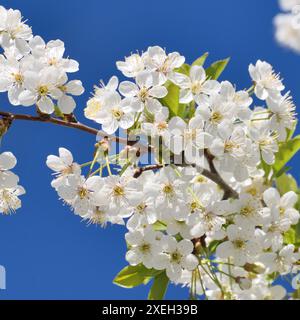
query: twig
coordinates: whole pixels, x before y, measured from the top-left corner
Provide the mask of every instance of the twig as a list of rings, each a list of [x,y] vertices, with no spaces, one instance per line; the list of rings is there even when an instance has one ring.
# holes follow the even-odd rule
[[[15,114],[7,112],[0,111],[0,116],[7,121],[10,126],[15,120],[49,123],[66,127],[73,128],[95,135],[100,135],[107,138],[111,141],[122,144],[131,146],[136,145],[141,153],[149,152],[149,147],[141,144],[136,141],[129,141],[128,139],[115,136],[110,136],[108,137],[106,133],[78,122],[73,115],[69,122],[61,119],[54,118],[49,115],[41,114],[37,116],[28,115],[24,114]],[[230,187],[222,178],[217,171],[214,165],[213,160],[213,156],[205,149],[205,155],[207,159],[209,164],[210,170],[200,168],[201,174],[218,184],[224,191],[223,199],[233,198],[237,198],[238,196],[237,192]],[[146,171],[159,169],[163,167],[163,164],[157,164],[136,169],[133,177],[138,178],[142,173]],[[178,164],[178,166],[189,166],[186,164]],[[195,164],[191,166],[196,167]],[[150,150],[152,150],[151,146]]]
[[[224,193],[223,199],[224,198],[226,194],[226,199],[231,198],[237,198],[238,196],[237,192],[228,185],[221,177],[218,173],[213,173],[207,169],[201,168],[200,167],[200,171],[202,175],[208,178],[217,184],[223,189]],[[138,178],[143,172],[151,170],[151,171],[159,169],[163,167],[164,165],[160,164],[154,164],[156,165],[151,165],[137,168],[134,173],[133,177]],[[182,166],[186,167],[188,165],[186,164],[178,164],[178,166]],[[195,165],[191,165],[192,167],[196,167]],[[168,166],[168,164],[167,164],[164,166]]]
[[[15,114],[7,112],[0,111],[0,116],[4,119],[8,120],[11,123],[16,120],[37,122],[50,123],[66,127],[73,128],[95,135],[99,135],[103,137],[107,137],[111,141],[119,143],[126,145],[134,145],[137,141],[129,141],[128,139],[115,136],[109,136],[104,132],[75,121],[67,121],[52,117],[47,115],[43,115],[35,116],[23,114]],[[148,152],[148,147],[139,144],[138,146],[142,152]]]

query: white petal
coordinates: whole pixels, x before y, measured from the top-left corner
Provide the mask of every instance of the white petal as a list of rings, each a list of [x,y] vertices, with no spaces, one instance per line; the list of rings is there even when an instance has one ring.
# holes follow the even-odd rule
[[[30,106],[36,103],[36,95],[32,92],[28,90],[23,90],[25,91],[21,92],[18,98],[21,105],[26,106]]]
[[[201,82],[205,81],[206,77],[206,74],[204,68],[201,66],[192,66],[190,70],[190,77],[192,81],[192,82],[197,81]]]
[[[67,114],[69,114],[73,112],[76,106],[76,104],[74,100],[71,96],[65,95],[63,95],[58,101],[58,107],[62,113]]]
[[[182,266],[186,269],[190,271],[192,271],[198,266],[199,262],[196,256],[192,254],[188,254],[190,255],[187,255],[182,263]]]
[[[265,191],[264,191],[263,195],[263,199],[264,201],[267,205],[269,207],[277,206],[279,204],[280,198],[279,192],[274,188],[270,188]]]
[[[180,253],[184,255],[186,255],[192,253],[193,249],[193,243],[189,240],[184,239],[179,242],[177,246]]]
[[[82,82],[79,80],[72,80],[66,84],[67,93],[78,96],[82,94],[83,94],[84,90],[83,85],[82,87]]]
[[[62,159],[65,164],[70,165],[73,163],[73,156],[71,152],[68,149],[61,147],[59,149],[59,155],[61,159]]]
[[[0,154],[0,169],[3,170],[9,170],[15,167],[15,166],[17,162],[16,157],[10,152],[2,152],[4,153]]]
[[[161,98],[165,97],[168,93],[168,91],[165,87],[161,86],[158,86],[151,88],[149,91],[150,96],[157,98]]]
[[[12,172],[10,171],[3,171],[5,172],[0,172],[0,187],[3,188],[12,188],[16,187],[19,181],[19,177]]]
[[[132,82],[128,81],[124,81],[120,83],[119,90],[122,95],[126,97],[132,97],[136,96],[139,90],[136,84]]]
[[[48,97],[42,97],[37,103],[39,110],[44,113],[49,114],[53,113],[54,111],[54,105],[52,100]]]

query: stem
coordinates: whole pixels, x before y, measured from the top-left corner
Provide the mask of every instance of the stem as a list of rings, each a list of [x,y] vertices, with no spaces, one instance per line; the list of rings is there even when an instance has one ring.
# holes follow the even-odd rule
[[[213,173],[206,169],[201,169],[201,174],[206,177],[208,178],[217,184],[224,190],[224,194],[223,198],[225,199],[226,198],[227,199],[231,197],[233,198],[237,198],[238,196],[237,192],[233,189],[222,179],[218,173]],[[155,165],[151,165],[137,168],[133,176],[134,178],[138,178],[143,172],[151,170],[156,170],[168,165],[157,164]],[[178,166],[187,166],[184,164],[178,164]],[[195,167],[195,164],[190,166]]]
[[[89,165],[91,165],[92,161],[88,161],[90,162],[86,162],[80,165],[82,169],[84,167],[85,167]]]
[[[199,279],[203,293],[206,300],[208,299],[207,294],[206,296],[206,291],[204,286],[201,274],[199,269],[199,265],[197,268]]]

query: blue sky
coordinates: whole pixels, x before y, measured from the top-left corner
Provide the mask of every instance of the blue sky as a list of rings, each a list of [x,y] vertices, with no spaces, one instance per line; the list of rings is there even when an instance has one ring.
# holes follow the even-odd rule
[[[77,112],[79,119],[83,120],[82,111],[93,87],[100,79],[106,80],[113,74],[120,75],[115,66],[115,62],[131,52],[145,49],[150,45],[160,45],[170,51],[180,51],[190,63],[206,51],[210,52],[210,61],[231,56],[232,60],[221,78],[235,82],[240,89],[249,87],[248,64],[260,58],[269,61],[281,74],[288,89],[292,92],[296,104],[300,105],[300,56],[278,46],[274,39],[272,20],[279,10],[276,0],[253,0],[249,1],[231,0],[164,0],[145,1],[141,0],[121,1],[85,0],[60,1],[30,0],[2,0],[1,5],[21,10],[36,34],[41,35],[45,40],[62,39],[65,43],[68,55],[80,62],[80,70],[74,77],[81,79],[86,89],[85,94],[77,100]],[[7,291],[0,291],[0,299],[139,299],[147,297],[148,285],[129,290],[112,285],[112,279],[125,264],[124,228],[116,226],[103,229],[92,226],[88,227],[59,202],[55,193],[50,187],[51,175],[45,164],[46,155],[56,153],[59,146],[64,146],[73,151],[76,160],[80,162],[89,161],[95,138],[85,133],[45,124],[19,122],[14,124],[8,135],[3,140],[1,151],[12,150],[19,160],[15,170],[28,193],[23,198],[23,207],[14,216],[0,217],[0,263],[7,269]],[[188,296],[187,290],[172,286],[167,293],[167,299],[182,299]],[[0,98],[1,111],[29,112],[21,107],[10,107],[4,94]],[[293,172],[299,180],[298,158],[293,160]]]

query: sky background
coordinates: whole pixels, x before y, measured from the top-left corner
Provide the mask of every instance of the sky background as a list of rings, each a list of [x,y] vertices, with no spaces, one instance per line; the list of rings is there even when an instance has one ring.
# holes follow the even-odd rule
[[[87,91],[77,101],[77,116],[83,121],[82,111],[93,87],[101,79],[108,80],[111,75],[120,75],[114,64],[136,50],[144,50],[150,45],[159,45],[166,48],[168,52],[177,51],[186,56],[187,62],[192,62],[204,52],[210,52],[209,62],[230,56],[232,61],[220,79],[233,81],[240,89],[249,88],[248,64],[259,59],[267,60],[281,73],[287,88],[291,90],[295,103],[300,105],[300,57],[275,43],[272,19],[280,11],[276,0],[253,0],[249,1],[233,0],[154,0],[150,1],[136,0],[125,1],[80,0],[10,0],[0,2],[6,8],[20,9],[35,34],[41,36],[47,41],[59,38],[65,42],[67,55],[80,62],[80,71],[70,77],[81,79]],[[86,133],[66,128],[56,127],[50,124],[16,122],[2,142],[1,151],[12,150],[18,159],[18,164],[14,171],[20,176],[21,184],[27,189],[27,195],[22,197],[23,205],[16,215],[0,217],[0,264],[5,266],[7,273],[7,290],[0,292],[0,299],[146,299],[149,285],[127,290],[112,284],[113,277],[126,265],[124,237],[125,228],[118,226],[110,226],[105,229],[93,226],[88,226],[59,202],[54,190],[50,187],[51,173],[45,166],[46,155],[56,154],[59,147],[64,146],[72,151],[76,160],[82,163],[88,161],[93,150],[94,137]],[[186,299],[189,291],[171,285],[165,298],[172,299]],[[29,112],[22,107],[13,107],[8,105],[6,94],[1,94],[0,99],[1,111]],[[299,182],[298,156],[292,161],[293,171]]]

